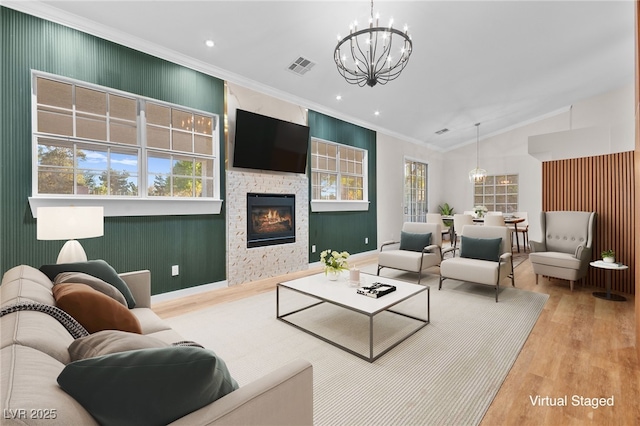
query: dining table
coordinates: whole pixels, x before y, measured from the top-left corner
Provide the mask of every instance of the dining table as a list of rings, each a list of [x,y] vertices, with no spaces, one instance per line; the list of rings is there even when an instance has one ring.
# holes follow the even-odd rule
[[[518,232],[518,223],[524,222],[526,219],[522,217],[519,217],[511,215],[503,215],[505,225],[509,225],[513,224],[516,237],[516,244],[518,253],[520,253],[519,239]],[[448,216],[443,215],[442,218],[444,220],[450,220],[451,222],[450,228],[451,242],[455,237],[455,232],[453,222],[453,216]],[[474,223],[483,224],[484,222],[484,217],[474,217],[473,220]]]

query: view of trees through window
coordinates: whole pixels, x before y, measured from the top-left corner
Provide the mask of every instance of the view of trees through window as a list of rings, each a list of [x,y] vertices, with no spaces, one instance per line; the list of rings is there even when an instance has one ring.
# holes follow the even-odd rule
[[[405,222],[426,222],[427,206],[427,187],[428,178],[427,174],[428,168],[427,164],[407,159],[405,161],[405,169],[404,174],[405,178],[404,193],[404,218]]]
[[[365,200],[366,167],[366,151],[361,149],[313,138],[311,143],[312,195],[312,200]]]
[[[510,175],[503,175],[487,176],[483,183],[477,183],[474,187],[474,206],[483,205],[490,211],[499,211],[505,213],[514,213],[518,211],[518,174],[512,174]]]
[[[34,139],[37,151],[37,194],[131,197],[216,197],[214,179],[216,175],[216,133],[217,117],[139,97],[110,93],[107,88],[84,87],[81,83],[64,80],[58,81],[55,77],[34,75],[36,110]],[[138,114],[138,110],[146,113]]]

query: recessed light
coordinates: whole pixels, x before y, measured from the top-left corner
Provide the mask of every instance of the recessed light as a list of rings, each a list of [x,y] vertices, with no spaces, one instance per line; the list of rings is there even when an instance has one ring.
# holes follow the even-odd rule
[[[215,44],[214,41],[209,39],[205,41],[205,45],[208,47],[214,47]]]
[[[336,97],[336,101],[337,99],[338,101],[342,99],[342,96],[341,95],[337,95]]]
[[[379,111],[375,111],[374,114],[374,115],[379,116],[380,114],[380,112]]]

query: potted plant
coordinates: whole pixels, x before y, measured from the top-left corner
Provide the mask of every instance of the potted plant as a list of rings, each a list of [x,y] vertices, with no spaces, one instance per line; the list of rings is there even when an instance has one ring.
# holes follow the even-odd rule
[[[604,262],[610,263],[614,263],[615,261],[615,253],[613,250],[609,249],[601,252],[601,255]]]
[[[349,268],[347,261],[349,253],[345,251],[341,252],[333,251],[330,248],[321,252],[320,258],[320,262],[324,265],[325,275],[327,275],[330,280],[337,280],[339,273],[344,270],[348,270]]]
[[[448,203],[444,203],[443,205],[439,205],[438,208],[442,216],[453,216],[454,212],[454,208],[448,205]],[[450,220],[443,220],[443,221],[445,225],[450,227],[451,226],[453,221],[449,219]]]

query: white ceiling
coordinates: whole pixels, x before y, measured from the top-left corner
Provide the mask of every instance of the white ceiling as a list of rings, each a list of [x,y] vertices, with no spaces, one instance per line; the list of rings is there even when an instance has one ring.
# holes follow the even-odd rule
[[[476,137],[475,123],[481,122],[480,139],[564,108],[580,100],[632,83],[634,79],[634,1],[374,1],[374,10],[380,12],[382,23],[392,16],[398,27],[408,23],[414,49],[408,65],[400,77],[384,86],[360,87],[348,84],[337,72],[333,57],[337,34],[346,34],[351,21],[367,22],[370,8],[368,1],[72,1],[20,2],[3,1],[3,5],[37,15],[191,67],[327,114],[443,151],[474,141]],[[287,66],[300,55],[316,62],[315,67],[302,77],[288,71]],[[215,40],[215,48],[205,47],[204,39]],[[446,127],[451,131],[439,137],[435,132]]]

